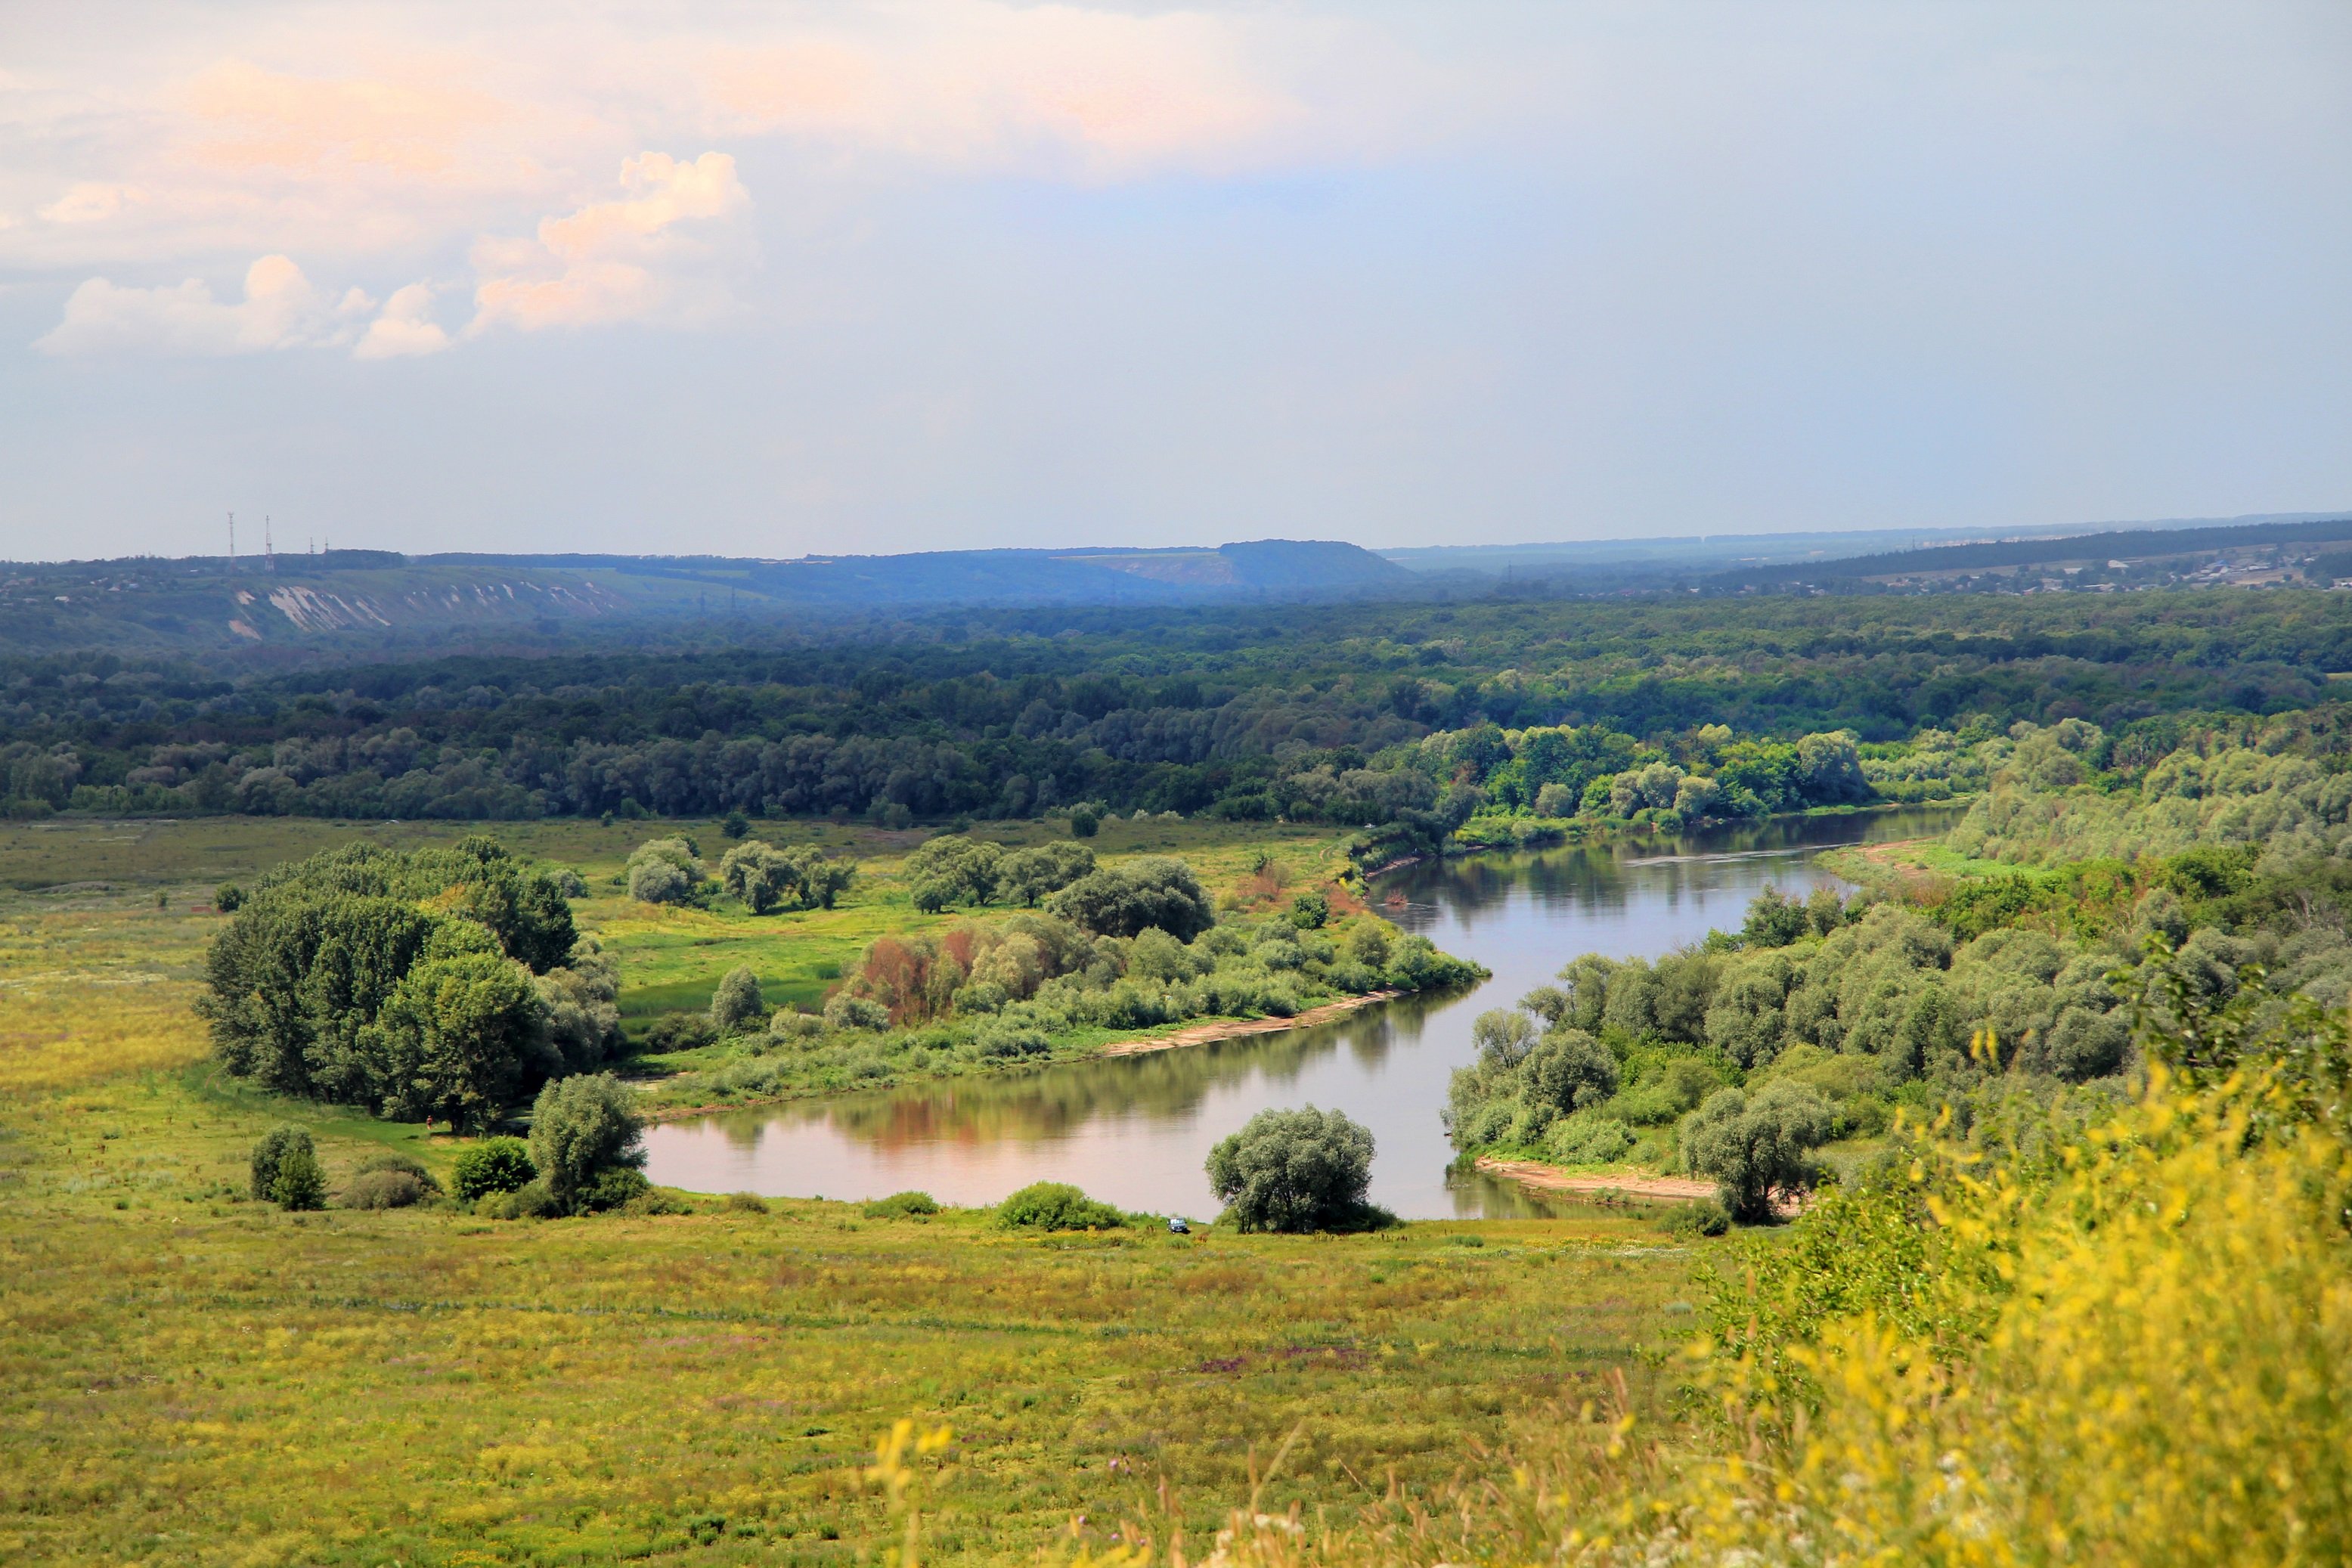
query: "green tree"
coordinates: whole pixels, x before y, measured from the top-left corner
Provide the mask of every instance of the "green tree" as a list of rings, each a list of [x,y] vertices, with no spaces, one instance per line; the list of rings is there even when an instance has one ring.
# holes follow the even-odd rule
[[[1243,1231],[1303,1232],[1360,1223],[1365,1215],[1374,1141],[1370,1131],[1339,1111],[1326,1112],[1310,1106],[1296,1110],[1263,1110],[1238,1131],[1217,1142],[1205,1163],[1213,1189]]]
[[[288,1149],[279,1158],[268,1196],[285,1209],[292,1211],[318,1210],[324,1206],[326,1193],[325,1174],[308,1139]]]
[[[1152,857],[1092,873],[1054,895],[1047,904],[1049,912],[1098,935],[1133,937],[1144,929],[1158,927],[1187,943],[1215,922],[1214,911],[1208,896],[1188,866],[1173,858]]]
[[[1763,1223],[1774,1217],[1774,1194],[1791,1194],[1811,1184],[1816,1173],[1810,1153],[1830,1137],[1833,1121],[1832,1108],[1815,1089],[1796,1082],[1777,1081],[1752,1094],[1734,1087],[1718,1090],[1683,1121],[1679,1133],[1684,1163],[1689,1173],[1717,1178],[1723,1205],[1741,1223]]]
[[[287,1158],[297,1150],[310,1154],[315,1165],[315,1151],[311,1135],[307,1130],[285,1123],[266,1133],[254,1146],[249,1159],[250,1194],[256,1201],[274,1201],[279,1171]]]
[[[765,1006],[760,982],[754,971],[747,966],[740,966],[725,973],[716,989],[709,1008],[710,1020],[722,1033],[732,1033],[765,1016]]]
[[[626,866],[627,892],[632,899],[653,903],[677,903],[688,900],[703,877],[704,868],[689,841],[679,836],[646,841],[632,852]]]
[[[933,913],[961,905],[982,905],[992,901],[996,895],[998,868],[1003,854],[1001,847],[992,842],[956,836],[942,836],[919,846],[908,858],[904,870],[916,908]]]
[[[494,1121],[521,1086],[527,1060],[535,1049],[547,1013],[527,971],[495,952],[475,952],[426,960],[409,970],[383,1010],[383,1035],[390,1065],[382,1102],[384,1113],[397,1118],[440,1117],[468,1130]]]
[[[997,895],[1005,901],[1034,908],[1046,897],[1097,870],[1095,852],[1085,846],[1066,841],[1058,841],[1007,853],[996,870]]]
[[[565,1214],[582,1210],[600,1177],[614,1170],[634,1170],[644,1163],[643,1126],[629,1090],[610,1074],[578,1075],[547,1084],[534,1103],[530,1145],[531,1159],[557,1207]]]

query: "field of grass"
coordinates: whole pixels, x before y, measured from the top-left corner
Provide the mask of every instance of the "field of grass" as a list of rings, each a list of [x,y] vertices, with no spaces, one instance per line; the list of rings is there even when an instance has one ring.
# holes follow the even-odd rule
[[[389,1142],[446,1171],[455,1146],[409,1127],[272,1100],[219,1079],[188,1006],[215,916],[193,912],[212,883],[350,837],[331,824],[209,820],[165,826],[53,822],[8,831],[11,891],[0,900],[0,1561],[229,1564],[874,1561],[888,1532],[881,1500],[858,1483],[875,1434],[907,1415],[957,1431],[928,1532],[933,1556],[1026,1560],[1077,1527],[1096,1541],[1169,1484],[1198,1548],[1286,1434],[1300,1434],[1266,1500],[1346,1509],[1399,1485],[1432,1489],[1514,1426],[1625,1370],[1643,1407],[1659,1404],[1635,1352],[1677,1331],[1693,1255],[1639,1215],[1407,1226],[1369,1237],[1014,1238],[971,1214],[874,1222],[851,1205],[781,1201],[761,1214],[698,1198],[687,1215],[488,1224],[449,1210],[287,1215],[240,1197],[251,1142],[282,1119],[311,1126],[331,1178]],[[621,900],[588,900],[583,922],[614,942],[632,984],[700,984],[752,952],[773,952],[782,979],[803,942],[851,947],[894,896],[886,864],[835,914],[760,921],[688,911],[628,926]],[[1274,830],[1226,834],[1152,823],[1107,829],[1102,849],[1179,848],[1233,898],[1267,898],[1317,864],[1322,843]],[[499,830],[524,850],[605,877],[650,825],[536,824]],[[861,854],[904,848],[860,833]]]

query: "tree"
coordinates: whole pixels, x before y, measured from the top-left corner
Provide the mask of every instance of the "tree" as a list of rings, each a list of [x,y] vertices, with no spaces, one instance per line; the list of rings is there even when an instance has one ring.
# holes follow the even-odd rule
[[[1391,927],[1375,916],[1367,915],[1360,918],[1349,931],[1347,939],[1347,951],[1352,959],[1376,971],[1385,970],[1391,955]]]
[[[1091,838],[1097,835],[1100,823],[1100,816],[1092,807],[1081,806],[1072,810],[1069,819],[1070,831],[1075,838]]]
[[[536,1178],[538,1173],[524,1140],[511,1137],[494,1137],[462,1151],[456,1159],[452,1178],[452,1193],[458,1200],[470,1202],[489,1194],[516,1191]]]
[[[714,993],[709,1010],[711,1022],[724,1033],[731,1033],[764,1016],[765,1006],[759,980],[754,971],[747,966],[739,966],[723,976]]]
[[[721,860],[720,879],[727,891],[743,902],[756,915],[767,914],[796,893],[798,879],[792,860],[771,844],[754,840],[731,847]]]
[[[1786,898],[1776,886],[1766,885],[1751,901],[1741,935],[1745,945],[1759,948],[1777,948],[1790,945],[1811,934],[1811,923],[1806,904]]]
[[[527,970],[493,952],[471,952],[421,962],[409,971],[384,1006],[381,1032],[387,1059],[381,1102],[384,1113],[397,1118],[442,1117],[463,1128],[478,1128],[494,1121],[522,1084],[526,1061],[539,1039],[547,1014]]]
[[[1799,1083],[1780,1080],[1751,1095],[1735,1087],[1717,1091],[1684,1120],[1679,1134],[1685,1165],[1693,1173],[1716,1177],[1724,1206],[1741,1223],[1763,1223],[1774,1218],[1773,1194],[1791,1194],[1811,1184],[1816,1173],[1809,1153],[1830,1137],[1832,1122],[1832,1108],[1816,1089]]]
[[[1339,1111],[1324,1112],[1311,1106],[1297,1110],[1261,1110],[1240,1131],[1216,1143],[1205,1165],[1213,1191],[1227,1205],[1234,1223],[1244,1231],[1301,1232],[1360,1223],[1368,1212],[1367,1196],[1375,1142],[1369,1131]]]
[[[287,1159],[298,1151],[310,1157],[315,1169],[315,1149],[310,1131],[289,1123],[273,1129],[256,1143],[250,1156],[250,1194],[256,1201],[275,1201],[279,1173]]]
[[[605,1173],[640,1168],[646,1158],[642,1144],[643,1122],[636,1111],[629,1090],[610,1074],[577,1075],[543,1087],[534,1105],[530,1141],[530,1157],[557,1207],[563,1213],[578,1212]]]
[[[730,849],[721,861],[721,880],[727,889],[758,915],[780,909],[831,908],[856,873],[852,862],[831,860],[811,845],[780,848],[761,841],[750,841]]]
[[[225,881],[217,886],[214,894],[214,904],[216,910],[224,914],[235,914],[245,902],[246,893],[239,884],[232,881]]]
[[[996,895],[1005,901],[1034,908],[1047,896],[1094,872],[1097,867],[1093,850],[1085,846],[1066,841],[1057,841],[1008,853],[997,868]]]
[[[647,841],[632,853],[626,866],[627,889],[631,898],[652,903],[677,903],[688,900],[703,876],[704,867],[688,840],[677,836]]]
[[[1094,872],[1054,895],[1047,906],[1049,912],[1098,935],[1131,937],[1147,928],[1158,927],[1187,943],[1215,922],[1214,911],[1208,897],[1188,866],[1178,859],[1152,857]]]
[[[325,1176],[308,1138],[285,1152],[280,1157],[268,1196],[289,1211],[316,1210],[323,1207],[326,1196]]]
[[[1545,1034],[1528,1053],[1519,1071],[1528,1100],[1561,1115],[1603,1104],[1617,1093],[1621,1079],[1620,1063],[1607,1047],[1589,1034],[1575,1028],[1559,1028]]]
[[[905,871],[915,907],[931,914],[962,904],[985,905],[995,897],[998,868],[1003,855],[1001,847],[992,842],[954,836],[941,836],[920,846],[908,858]]]

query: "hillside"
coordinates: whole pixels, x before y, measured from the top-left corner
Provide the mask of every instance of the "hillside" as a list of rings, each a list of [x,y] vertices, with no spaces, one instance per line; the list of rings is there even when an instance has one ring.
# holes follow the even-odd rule
[[[1393,592],[1414,582],[1412,574],[1370,552],[1339,542],[1261,541],[1199,549],[945,552],[907,555],[808,557],[788,561],[688,556],[445,554],[415,557],[363,550],[241,561],[208,557],[13,564],[0,579],[0,649],[34,653],[100,647],[120,653],[195,652],[282,646],[428,643],[453,631],[549,635],[581,626],[677,626],[719,616],[755,622],[955,605],[1174,605],[1334,598]]]

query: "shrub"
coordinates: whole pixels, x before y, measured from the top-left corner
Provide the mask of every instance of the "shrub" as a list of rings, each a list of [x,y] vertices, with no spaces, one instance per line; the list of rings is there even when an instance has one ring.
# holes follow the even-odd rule
[[[759,979],[749,966],[740,966],[727,973],[715,990],[709,1010],[709,1020],[721,1033],[731,1033],[761,1017],[766,1010]]]
[[[1663,1223],[1670,1234],[1689,1237],[1723,1236],[1730,1229],[1731,1219],[1727,1211],[1717,1199],[1704,1199],[1695,1202],[1675,1205]]]
[[[764,1215],[770,1212],[769,1205],[761,1195],[749,1191],[740,1191],[728,1195],[724,1205],[728,1211]]]
[[[1368,915],[1360,919],[1348,933],[1347,951],[1350,958],[1374,971],[1385,970],[1390,960],[1391,930],[1387,923],[1375,917]]]
[[[1091,838],[1097,835],[1100,823],[1099,816],[1090,808],[1081,807],[1072,811],[1069,820],[1070,831],[1075,838]]]
[[[863,1212],[866,1217],[878,1219],[924,1217],[940,1213],[940,1205],[926,1192],[908,1190],[865,1205]]]
[[[224,914],[235,913],[241,909],[246,900],[246,893],[239,884],[230,881],[220,884],[214,891],[214,904],[216,910]]]
[[[618,1164],[600,1170],[573,1198],[572,1212],[604,1213],[635,1205],[652,1193],[651,1184],[640,1170]]]
[[[1545,1134],[1543,1147],[1549,1158],[1562,1164],[1608,1164],[1623,1159],[1634,1147],[1633,1136],[1623,1122],[1604,1116],[1577,1115],[1556,1121]]]
[[[747,834],[750,826],[749,820],[741,810],[730,810],[726,814],[721,825],[721,836],[730,840],[741,840]]]
[[[410,1206],[433,1197],[436,1191],[421,1173],[407,1169],[393,1167],[362,1171],[347,1183],[339,1198],[341,1206],[352,1209],[376,1210]]]
[[[515,1191],[492,1194],[478,1205],[477,1212],[488,1217],[499,1219],[544,1218],[558,1217],[566,1212],[543,1180],[533,1180]]]
[[[881,1030],[887,1028],[890,1021],[888,1009],[872,1000],[839,993],[826,1002],[823,1022],[829,1027],[839,1029]]]
[[[1688,1172],[1717,1178],[1723,1205],[1741,1223],[1761,1223],[1774,1218],[1773,1193],[1791,1194],[1811,1184],[1815,1173],[1809,1153],[1830,1137],[1833,1120],[1831,1107],[1816,1089],[1800,1083],[1779,1080],[1750,1095],[1738,1089],[1722,1089],[1685,1119],[1680,1131],[1683,1157]]]
[[[289,1124],[273,1129],[256,1143],[250,1157],[250,1194],[257,1201],[274,1201],[277,1180],[283,1161],[293,1152],[299,1150],[316,1158],[312,1137],[307,1130]]]
[[[532,1161],[560,1212],[569,1212],[598,1202],[609,1194],[597,1184],[609,1172],[635,1169],[643,1163],[642,1125],[628,1089],[610,1074],[577,1076],[546,1085],[535,1101],[530,1143]]]
[[[713,1043],[719,1035],[708,1012],[688,1012],[680,1010],[664,1014],[648,1029],[645,1043],[649,1049],[659,1052],[692,1049]]]
[[[538,1173],[523,1139],[497,1136],[462,1151],[456,1159],[451,1185],[455,1197],[468,1203],[492,1194],[512,1193],[535,1178]]]
[[[1294,900],[1289,919],[1300,931],[1321,929],[1328,921],[1330,910],[1328,899],[1319,891],[1311,890],[1299,894]]]
[[[1006,1198],[995,1210],[995,1223],[1003,1228],[1045,1231],[1096,1230],[1125,1227],[1126,1216],[1111,1205],[1092,1200],[1075,1185],[1042,1181],[1021,1189]]]
[[[1360,1224],[1368,1210],[1366,1199],[1375,1141],[1370,1131],[1339,1111],[1324,1112],[1309,1106],[1297,1110],[1261,1110],[1243,1129],[1216,1143],[1205,1164],[1212,1185],[1242,1231],[1300,1232]]]

